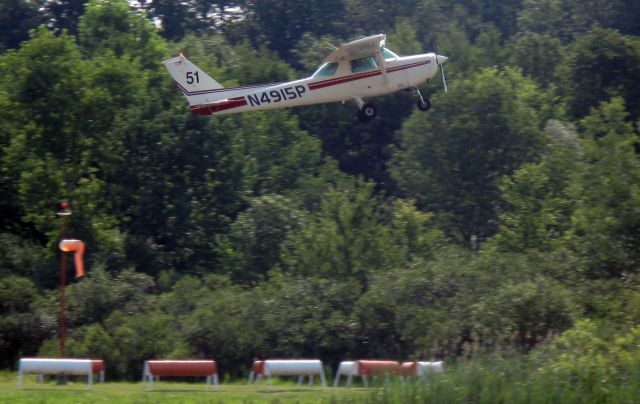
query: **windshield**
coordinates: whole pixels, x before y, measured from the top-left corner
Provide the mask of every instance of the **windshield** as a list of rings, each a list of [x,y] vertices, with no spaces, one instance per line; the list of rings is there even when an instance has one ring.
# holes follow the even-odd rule
[[[336,72],[338,67],[338,63],[326,63],[322,65],[318,68],[318,69],[313,75],[313,77],[325,77],[334,75]]]
[[[388,49],[384,47],[381,48],[382,54],[385,60],[394,59],[398,58],[398,55]]]

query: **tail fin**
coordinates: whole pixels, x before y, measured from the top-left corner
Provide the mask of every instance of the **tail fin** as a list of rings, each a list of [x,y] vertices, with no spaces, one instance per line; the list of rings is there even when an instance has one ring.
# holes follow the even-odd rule
[[[200,104],[213,97],[202,96],[215,90],[223,89],[224,87],[208,75],[205,72],[190,61],[181,53],[178,57],[171,58],[162,62],[165,66],[177,84],[180,89],[187,98],[190,105],[195,105]]]

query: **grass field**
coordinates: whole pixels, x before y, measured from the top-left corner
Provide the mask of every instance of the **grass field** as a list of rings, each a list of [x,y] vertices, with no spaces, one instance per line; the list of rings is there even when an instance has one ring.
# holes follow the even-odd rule
[[[248,403],[312,403],[359,402],[366,399],[371,390],[356,388],[330,388],[324,389],[318,386],[311,386],[290,384],[275,384],[270,388],[265,384],[256,385],[236,384],[221,384],[217,390],[206,387],[203,380],[196,383],[177,383],[165,381],[155,385],[153,391],[145,391],[145,387],[142,383],[110,382],[103,384],[94,384],[92,392],[87,390],[86,378],[74,378],[68,385],[60,386],[53,379],[49,379],[43,384],[38,384],[34,375],[25,376],[24,390],[17,389],[17,373],[1,373],[0,378],[0,403],[102,403]]]
[[[378,380],[378,388],[324,388],[303,385],[299,386],[291,382],[276,381],[270,389],[267,384],[247,385],[240,381],[230,384],[222,384],[217,391],[205,386],[203,380],[191,383],[162,381],[154,386],[154,391],[146,391],[143,383],[112,382],[94,385],[93,391],[88,391],[85,379],[79,378],[64,386],[58,386],[52,378],[44,384],[37,384],[35,376],[27,376],[24,390],[17,389],[17,373],[0,373],[0,403],[185,403],[274,403],[387,404],[464,403],[493,404],[497,403],[586,404],[621,403],[640,404],[640,364],[625,368],[619,368],[615,374],[605,372],[601,362],[587,362],[575,372],[541,372],[538,365],[522,356],[514,356],[508,359],[485,357],[465,363],[452,364],[445,373],[403,383],[394,380],[384,388],[379,388],[382,381]]]

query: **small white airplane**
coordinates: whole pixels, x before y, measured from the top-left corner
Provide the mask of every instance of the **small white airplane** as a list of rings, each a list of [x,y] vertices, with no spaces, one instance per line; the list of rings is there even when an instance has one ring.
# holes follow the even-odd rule
[[[312,76],[302,79],[288,82],[248,85],[230,88],[225,88],[182,55],[163,61],[165,66],[188,101],[192,112],[199,115],[216,115],[308,105],[313,104],[354,100],[358,108],[358,119],[362,122],[368,122],[377,116],[377,107],[369,101],[365,103],[364,98],[388,94],[402,90],[413,89],[418,98],[417,105],[420,110],[427,111],[431,105],[430,100],[423,98],[417,86],[434,78],[440,67],[445,93],[447,89],[442,65],[449,59],[445,56],[431,53],[400,57],[385,47],[386,35],[380,34],[363,38],[346,44],[336,49],[328,56]]]

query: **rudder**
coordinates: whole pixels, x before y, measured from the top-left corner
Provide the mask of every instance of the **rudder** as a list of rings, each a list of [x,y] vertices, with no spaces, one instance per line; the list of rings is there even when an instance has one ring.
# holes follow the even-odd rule
[[[178,55],[180,56],[162,61],[182,92],[187,98],[191,105],[199,104],[203,102],[202,96],[220,89],[225,88],[217,82],[201,69],[190,61],[182,54]]]

